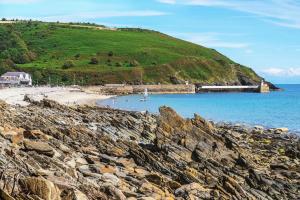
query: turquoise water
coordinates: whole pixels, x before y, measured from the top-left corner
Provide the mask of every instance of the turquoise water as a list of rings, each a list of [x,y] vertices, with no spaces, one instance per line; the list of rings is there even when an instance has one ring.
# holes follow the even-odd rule
[[[174,94],[150,95],[148,101],[144,102],[140,101],[142,95],[137,95],[121,96],[114,99],[110,99],[98,102],[99,105],[128,110],[141,111],[147,110],[154,113],[157,113],[160,106],[165,105],[172,107],[181,115],[185,117],[193,117],[194,112],[208,119],[218,122],[224,121],[222,122],[242,123],[252,125],[262,125],[269,128],[276,127],[287,127],[292,131],[300,133],[300,85],[277,85],[285,90],[284,91],[278,92],[273,92],[264,94],[256,93],[215,93],[193,94]]]

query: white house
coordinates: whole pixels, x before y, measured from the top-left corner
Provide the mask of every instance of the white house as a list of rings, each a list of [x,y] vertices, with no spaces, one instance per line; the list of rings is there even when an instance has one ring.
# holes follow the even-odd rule
[[[27,85],[31,86],[32,84],[32,79],[30,74],[23,72],[7,72],[1,76],[0,79],[0,85]]]

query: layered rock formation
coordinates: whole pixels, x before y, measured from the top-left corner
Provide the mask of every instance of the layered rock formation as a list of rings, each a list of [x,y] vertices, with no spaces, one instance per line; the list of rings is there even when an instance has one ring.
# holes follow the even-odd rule
[[[122,111],[103,108],[87,107],[67,107],[48,100],[33,102],[27,107],[10,106],[0,101],[0,198],[5,200],[24,199],[68,200],[125,199],[228,199],[300,199],[300,145],[299,138],[279,130],[265,130],[258,127],[251,129],[226,125],[215,126],[197,115],[192,119],[183,119],[169,107],[161,107],[159,116],[143,113]]]

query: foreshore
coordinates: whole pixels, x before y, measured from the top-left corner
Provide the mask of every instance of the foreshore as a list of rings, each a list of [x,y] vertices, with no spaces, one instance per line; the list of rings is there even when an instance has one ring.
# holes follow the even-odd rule
[[[106,99],[112,97],[112,95],[103,95],[96,92],[88,91],[90,92],[84,91],[77,87],[49,87],[45,86],[41,87],[24,87],[6,88],[0,89],[0,99],[10,104],[15,105],[27,106],[26,105],[30,104],[24,100],[25,95],[31,99],[39,101],[45,98],[56,101],[61,104],[68,105],[96,105],[96,101]]]
[[[300,144],[299,137],[289,134],[284,130],[269,131],[261,127],[246,128],[238,126],[225,125],[215,125],[196,115],[191,119],[184,119],[169,107],[161,107],[159,115],[89,106],[66,106],[50,100],[37,101],[30,99],[25,99],[31,103],[27,106],[21,106],[10,105],[0,101],[0,198],[12,200],[19,199],[31,199],[35,198],[51,200],[90,199],[116,199],[123,200],[150,199],[267,199],[300,199]]]

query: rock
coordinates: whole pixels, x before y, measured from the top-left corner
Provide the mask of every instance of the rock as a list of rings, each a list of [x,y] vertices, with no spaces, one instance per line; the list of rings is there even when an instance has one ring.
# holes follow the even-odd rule
[[[78,190],[70,190],[72,191],[68,192],[67,197],[66,195],[63,199],[62,197],[62,200],[89,200],[87,196],[85,194]]]
[[[256,125],[255,127],[254,125],[254,129],[259,130],[263,130],[264,128],[265,127],[261,126]]]
[[[48,136],[41,131],[39,130],[27,130],[25,131],[24,132],[24,137],[30,139],[43,139],[48,140],[49,138],[49,136]]]
[[[3,200],[16,200],[12,197],[6,192],[4,190],[0,188],[0,199]]]
[[[253,128],[224,123],[214,124],[209,122],[197,115],[192,119],[186,119],[180,116],[171,108],[163,107],[160,115],[96,107],[82,106],[71,107],[60,105],[51,101],[44,100],[40,102],[33,102],[26,107],[2,105],[0,101],[0,186],[9,195],[13,189],[12,198],[33,200],[50,199],[60,199],[66,200],[81,199],[154,199],[175,200],[196,199],[300,199],[299,189],[300,147],[299,137],[291,134],[273,134],[275,130],[268,131],[259,127]],[[255,134],[254,130],[261,130],[262,134]],[[14,127],[24,127],[25,131]],[[26,139],[21,138],[23,133]]]
[[[76,157],[75,159],[76,165],[76,167],[79,167],[83,165],[88,165],[88,163],[85,158],[80,157]]]
[[[190,183],[192,184],[184,185],[182,186],[175,191],[175,196],[178,197],[194,199],[210,199],[212,198],[210,192],[211,194],[211,189],[207,189],[200,185],[201,184],[195,183]]]
[[[35,151],[42,154],[53,157],[55,153],[51,146],[47,143],[43,142],[27,140],[25,140],[24,143],[25,150],[30,151]]]
[[[20,182],[21,187],[22,185],[22,190],[27,193],[29,193],[37,196],[45,200],[60,200],[60,190],[51,182],[43,178],[39,177],[27,177],[29,178],[21,179]]]
[[[118,185],[120,181],[120,179],[114,175],[109,173],[104,173],[102,177],[102,180],[105,182],[110,183],[114,186],[118,186]]]
[[[157,174],[151,173],[153,174],[149,174],[145,176],[146,179],[151,182],[157,185],[162,185],[164,184],[164,180],[163,177]]]
[[[200,128],[209,133],[212,133],[214,130],[214,128],[212,124],[208,121],[204,119],[200,116],[196,114],[194,114],[194,118],[192,119],[192,123],[196,126]]]
[[[139,188],[138,191],[145,195],[155,199],[163,199],[167,197],[171,197],[174,195],[171,195],[167,192],[164,191],[158,187],[148,182],[144,182]]]
[[[105,193],[109,195],[108,196],[112,198],[112,199],[121,200],[126,200],[126,196],[117,188],[109,184],[105,184],[107,185],[102,185],[103,188]]]
[[[18,133],[17,135],[13,135],[11,138],[11,141],[12,143],[17,145],[23,142],[24,138],[24,137],[22,133]]]
[[[271,164],[270,167],[272,170],[288,170],[288,167],[282,164]]]
[[[274,131],[275,134],[281,134],[289,132],[289,129],[284,127],[282,128],[276,128]]]

